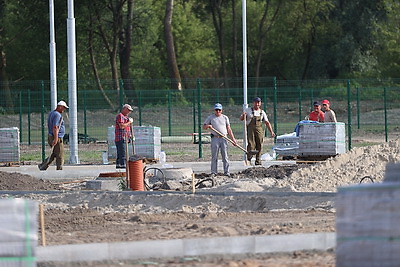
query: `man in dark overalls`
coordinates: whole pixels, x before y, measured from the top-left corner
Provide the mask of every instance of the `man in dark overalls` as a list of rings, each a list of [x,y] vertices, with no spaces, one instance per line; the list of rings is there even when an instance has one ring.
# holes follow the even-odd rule
[[[246,119],[247,131],[247,139],[248,143],[247,147],[247,151],[252,151],[257,150],[256,157],[255,165],[261,165],[261,154],[262,146],[264,138],[264,130],[262,125],[264,121],[267,128],[271,134],[271,137],[275,137],[275,134],[270,123],[266,114],[261,108],[261,98],[257,97],[253,99],[253,107],[246,109],[240,117],[240,121]],[[251,162],[252,155],[251,153],[247,153],[247,160]]]

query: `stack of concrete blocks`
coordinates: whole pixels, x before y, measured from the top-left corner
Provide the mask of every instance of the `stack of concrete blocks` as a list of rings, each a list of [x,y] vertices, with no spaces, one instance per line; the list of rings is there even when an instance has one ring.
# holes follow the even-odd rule
[[[146,126],[133,126],[134,133],[135,139],[134,144],[135,150],[135,154],[139,156],[158,161],[160,156],[161,148],[161,131],[160,127]],[[116,159],[115,132],[115,128],[116,127],[112,126],[108,128],[108,159]],[[131,144],[128,144],[129,155],[133,155],[133,149]]]
[[[38,229],[37,222],[38,206],[35,201],[24,199],[1,199],[0,204],[0,267],[14,267],[36,266],[36,253],[38,238]]]
[[[11,128],[0,128],[0,162],[7,163],[18,163],[19,165],[20,159],[20,147],[19,130],[16,126]]]
[[[135,146],[135,154],[149,159],[158,161],[160,159],[161,145],[161,131],[160,127],[148,126],[134,126]]]
[[[109,126],[111,127],[108,127],[107,141],[108,147],[108,159],[112,159],[115,160],[117,156],[117,154],[115,142],[115,127],[113,126]],[[133,149],[131,144],[129,144],[128,147],[129,155],[133,155],[132,154]]]
[[[337,236],[336,259],[336,266],[399,266],[400,260],[400,194],[400,164],[388,163],[386,170],[385,179],[383,183],[360,184],[339,188],[336,199],[336,230]]]
[[[345,124],[340,122],[338,123],[320,123],[300,124],[299,135],[299,145],[298,156],[334,156],[338,154],[342,154],[346,152]]]
[[[299,146],[299,138],[296,134],[296,132],[293,132],[293,133],[281,135],[276,138],[276,143],[274,147],[273,148],[275,152],[279,155],[284,156],[295,156],[298,154]]]

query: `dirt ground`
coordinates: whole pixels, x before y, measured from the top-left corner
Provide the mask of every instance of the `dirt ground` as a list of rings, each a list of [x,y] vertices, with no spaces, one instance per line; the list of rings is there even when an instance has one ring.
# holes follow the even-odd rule
[[[145,240],[233,236],[260,235],[277,235],[297,233],[335,232],[335,214],[331,206],[324,208],[310,206],[305,209],[286,209],[270,208],[263,202],[270,202],[263,199],[262,208],[212,209],[182,209],[169,209],[165,208],[155,211],[150,208],[145,211],[132,209],[116,194],[115,199],[120,209],[100,207],[100,200],[90,202],[83,198],[82,203],[72,203],[67,200],[72,198],[78,202],[81,196],[76,195],[76,187],[71,191],[65,190],[64,184],[53,181],[44,181],[24,174],[0,172],[0,190],[3,190],[3,197],[7,197],[7,192],[17,192],[17,197],[25,197],[35,199],[45,205],[45,231],[47,245],[76,244],[81,243],[114,242]],[[38,266],[149,266],[153,265],[168,266],[318,266],[334,266],[334,251],[299,251],[291,253],[280,253],[256,255],[239,255],[231,256],[199,257],[187,259],[154,259],[145,263],[136,261],[84,263],[42,263]],[[281,167],[275,166],[268,168],[251,168],[239,173],[232,174],[237,178],[274,177],[278,179],[286,179],[291,173],[300,167],[294,165]],[[205,200],[190,196],[177,201],[186,202],[189,207],[191,202],[213,202],[216,206],[220,200],[216,197]],[[150,202],[149,206],[157,204],[151,196],[147,196],[143,203]],[[208,178],[208,173],[197,174],[198,179]],[[241,202],[252,197],[236,198],[239,207]],[[169,202],[175,196],[167,196]],[[113,206],[112,199],[106,205]],[[39,233],[39,245],[43,241]],[[95,193],[100,199],[102,193]],[[42,191],[52,191],[44,195]],[[282,205],[277,202],[277,208]],[[58,196],[52,198],[47,195]],[[269,196],[272,200],[275,196]]]

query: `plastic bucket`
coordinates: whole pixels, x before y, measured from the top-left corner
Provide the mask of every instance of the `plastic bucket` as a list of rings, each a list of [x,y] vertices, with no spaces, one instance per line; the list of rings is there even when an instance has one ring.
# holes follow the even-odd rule
[[[129,187],[134,191],[144,191],[144,184],[143,165],[143,160],[138,160],[134,161],[130,161],[128,162],[129,166]]]

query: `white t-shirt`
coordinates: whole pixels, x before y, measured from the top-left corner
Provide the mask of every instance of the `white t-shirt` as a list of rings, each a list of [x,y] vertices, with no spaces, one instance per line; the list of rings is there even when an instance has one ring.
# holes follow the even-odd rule
[[[324,114],[324,122],[337,122],[337,120],[335,114],[333,110],[328,110],[330,111],[326,111]]]
[[[269,121],[267,116],[264,110],[260,109],[256,110],[252,110],[252,108],[248,108],[244,111],[247,113],[246,121],[246,125],[249,125],[250,122],[254,115],[255,116],[261,116],[261,120],[262,122],[266,122]]]

